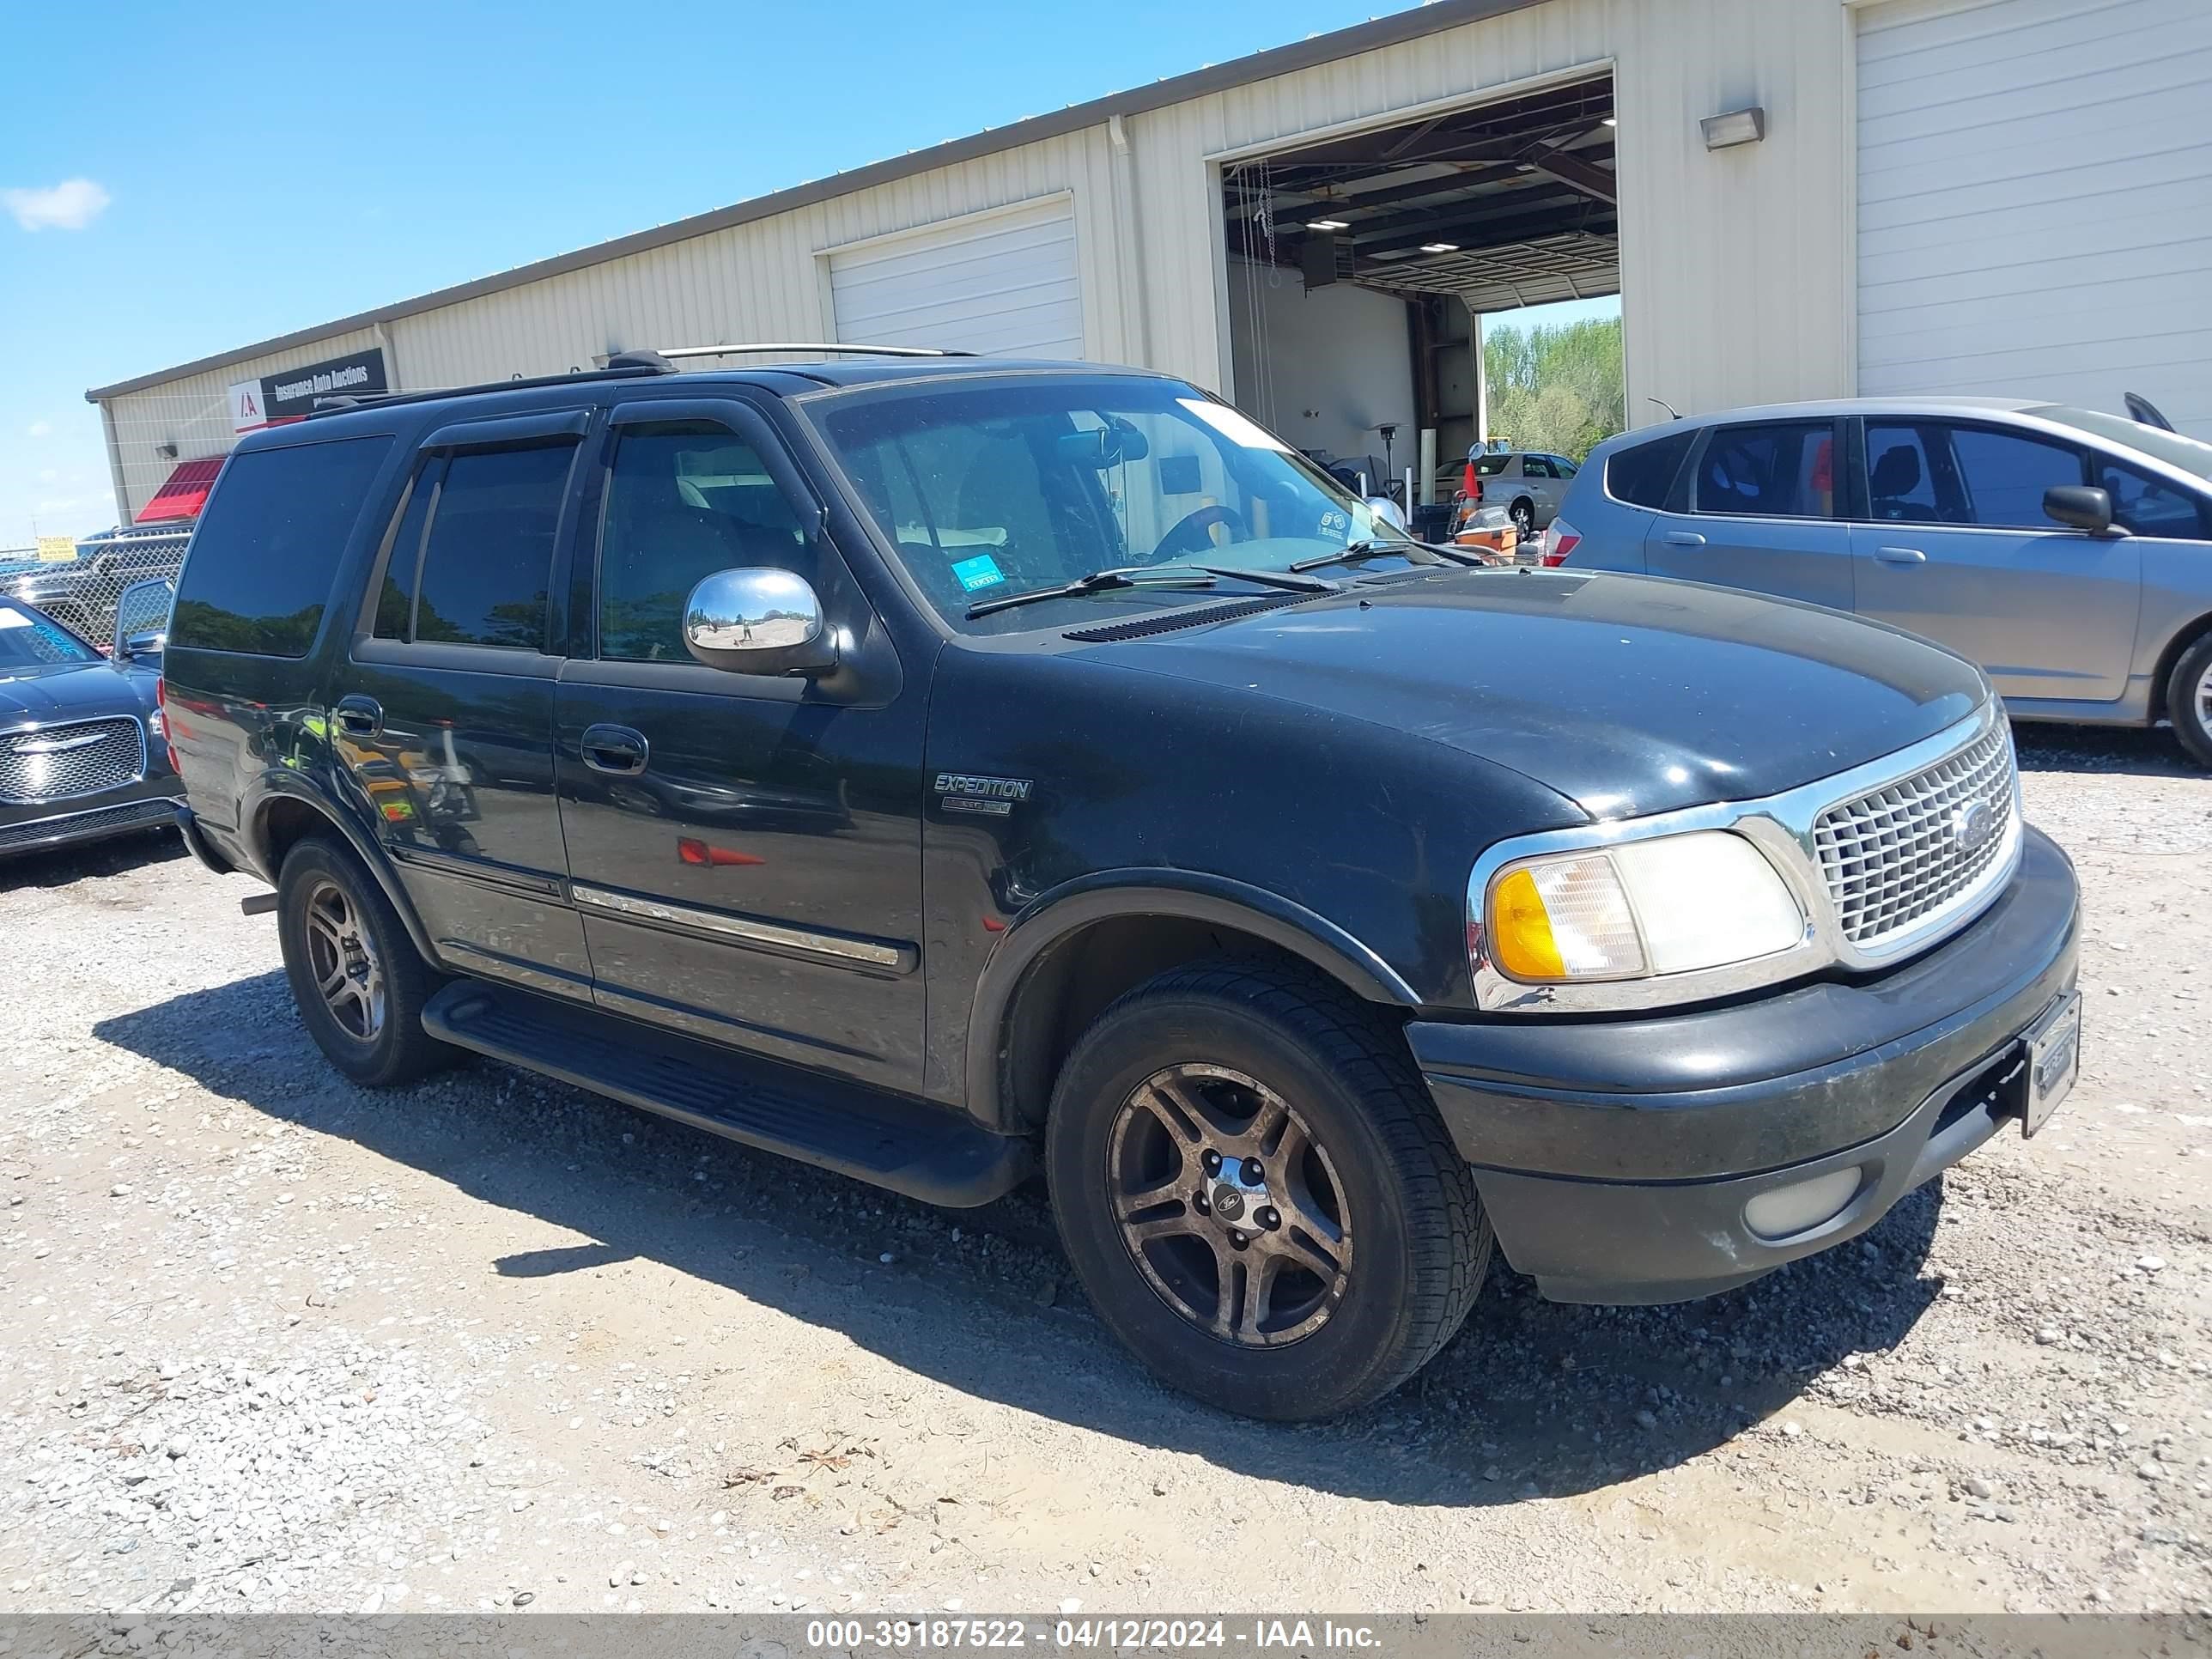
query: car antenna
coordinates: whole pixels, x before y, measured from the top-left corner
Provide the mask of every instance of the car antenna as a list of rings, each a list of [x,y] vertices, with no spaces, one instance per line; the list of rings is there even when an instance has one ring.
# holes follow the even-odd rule
[[[1654,404],[1663,409],[1670,418],[1678,419],[1681,418],[1678,411],[1664,399],[1647,394],[1646,400]]]
[[[2154,404],[2139,394],[2130,392],[2124,394],[2124,403],[2130,417],[2141,424],[2170,432],[2176,430],[2170,420]]]

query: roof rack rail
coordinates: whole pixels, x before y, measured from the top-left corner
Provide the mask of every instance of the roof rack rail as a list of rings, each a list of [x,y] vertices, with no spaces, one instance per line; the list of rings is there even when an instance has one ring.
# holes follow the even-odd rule
[[[977,354],[960,349],[923,347],[858,345],[833,343],[746,343],[725,345],[636,349],[611,353],[602,367],[556,374],[416,391],[323,395],[315,399],[306,417],[311,419],[359,409],[505,391],[548,387],[596,380],[654,377],[679,372],[673,360],[766,353],[826,353],[927,359],[971,357]]]
[[[358,408],[376,407],[507,391],[550,387],[607,379],[633,379],[672,372],[672,368],[625,362],[619,366],[611,363],[607,368],[574,370],[567,373],[446,387],[368,394],[338,394],[318,398],[305,418],[311,419],[343,413]],[[626,357],[637,354],[619,354]]]
[[[664,360],[769,353],[816,352],[908,358],[972,357],[977,354],[963,349],[914,346],[871,345],[817,342],[752,343],[721,345],[664,347],[653,353],[620,354],[623,356],[656,356]]]

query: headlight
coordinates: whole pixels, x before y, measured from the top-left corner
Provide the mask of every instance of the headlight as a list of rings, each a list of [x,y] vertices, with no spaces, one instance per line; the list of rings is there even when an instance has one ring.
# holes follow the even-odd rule
[[[1697,831],[1577,853],[1531,858],[1505,866],[1491,880],[1481,919],[1491,960],[1499,970],[1517,980],[1537,982],[1598,981],[1682,973],[1749,960],[1791,948],[1804,938],[1805,917],[1780,875],[1751,842],[1727,831]]]

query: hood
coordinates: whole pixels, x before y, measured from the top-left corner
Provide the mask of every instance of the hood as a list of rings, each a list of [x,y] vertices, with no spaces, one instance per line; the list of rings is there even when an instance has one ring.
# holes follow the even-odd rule
[[[1312,706],[1432,740],[1522,772],[1604,819],[1777,793],[1881,757],[1933,735],[1971,714],[1988,695],[1979,671],[1936,646],[1832,611],[1716,588],[1630,575],[1504,569],[1431,574],[1347,587],[1342,594],[1091,648],[1127,666]]]
[[[0,676],[0,731],[62,720],[127,714],[143,716],[154,706],[155,674],[141,670],[121,670],[105,661],[89,664],[58,665],[26,673]]]

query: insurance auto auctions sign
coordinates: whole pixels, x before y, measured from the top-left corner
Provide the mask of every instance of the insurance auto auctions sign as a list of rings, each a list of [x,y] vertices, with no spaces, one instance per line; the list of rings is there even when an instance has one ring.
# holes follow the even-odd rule
[[[320,398],[384,392],[388,386],[382,348],[372,347],[335,359],[285,370],[258,380],[234,383],[229,388],[229,404],[235,434],[305,416]]]

